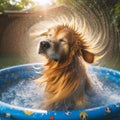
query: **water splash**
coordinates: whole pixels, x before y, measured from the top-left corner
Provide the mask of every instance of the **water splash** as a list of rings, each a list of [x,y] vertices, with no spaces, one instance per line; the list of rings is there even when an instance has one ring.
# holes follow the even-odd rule
[[[17,106],[31,108],[39,109],[41,102],[43,98],[43,89],[40,87],[39,87],[37,83],[35,83],[32,79],[34,78],[28,78],[30,79],[25,79],[18,82],[19,81],[14,81],[14,83],[11,82],[11,83],[6,86],[7,85],[4,85],[1,87],[2,89],[0,92],[1,93],[0,98],[0,100],[6,103],[8,103],[12,105]]]
[[[11,105],[28,108],[36,109],[40,109],[40,105],[42,104],[44,97],[44,85],[43,87],[39,87],[39,85],[35,82],[34,81],[35,78],[33,77],[27,79],[23,79],[19,81],[18,80],[14,81],[10,81],[7,85],[5,84],[1,86],[0,87],[0,101],[7,103]],[[88,103],[85,107],[85,109],[90,108],[99,107],[105,105],[114,104],[118,103],[119,100],[120,102],[120,92],[119,94],[120,85],[117,84],[102,77],[98,77],[95,72],[91,71],[93,72],[89,72],[91,79],[91,84],[93,89],[92,90],[88,92]],[[60,107],[56,105],[56,109],[58,107]],[[70,106],[72,107],[71,103]],[[61,109],[63,109],[62,107]]]
[[[102,56],[101,59],[95,64],[99,64],[103,66],[114,68],[119,65],[118,64],[120,59],[120,51],[119,34],[116,29],[115,24],[112,23],[110,14],[107,11],[107,7],[106,3],[104,6],[99,6],[101,5],[97,4],[95,0],[87,1],[89,0],[83,1],[84,0],[78,1],[74,1],[70,0],[68,6],[65,7],[65,8],[58,11],[55,11],[51,14],[46,14],[48,15],[43,17],[45,18],[38,23],[33,26],[30,30],[33,34],[34,32],[36,36],[47,30],[49,28],[56,25],[63,24],[75,24],[76,27],[77,25],[77,29],[79,32],[83,32],[84,24],[85,22],[86,29],[85,27],[84,36],[86,41],[89,46],[90,44],[90,51],[94,53],[98,56]],[[39,40],[39,36],[37,39]],[[105,7],[106,7],[106,8],[102,8]]]

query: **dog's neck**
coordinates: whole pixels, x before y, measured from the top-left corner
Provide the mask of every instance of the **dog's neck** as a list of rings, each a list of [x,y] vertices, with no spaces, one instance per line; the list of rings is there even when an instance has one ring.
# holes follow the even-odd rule
[[[83,62],[85,62],[81,59],[83,58],[75,57],[71,60],[67,61],[64,63],[60,63],[55,61],[49,60],[47,64],[46,63],[47,68],[42,72],[44,75],[44,80],[46,83],[45,94],[46,92],[46,97],[49,101],[48,100],[49,104],[54,104],[52,103],[56,102],[60,103],[58,102],[63,101],[66,99],[69,99],[69,97],[73,97],[73,99],[78,99],[79,102],[80,98],[81,97],[85,95],[83,95],[86,90],[86,88],[88,88],[89,87],[85,85],[88,85],[87,80],[88,79],[86,73],[86,69]],[[78,91],[79,88],[79,93]]]

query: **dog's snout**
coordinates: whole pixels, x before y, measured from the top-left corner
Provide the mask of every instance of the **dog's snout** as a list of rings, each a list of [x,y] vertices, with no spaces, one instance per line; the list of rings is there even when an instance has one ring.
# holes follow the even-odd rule
[[[46,49],[50,48],[50,43],[46,41],[42,41],[41,43],[40,41],[40,46],[42,49]]]

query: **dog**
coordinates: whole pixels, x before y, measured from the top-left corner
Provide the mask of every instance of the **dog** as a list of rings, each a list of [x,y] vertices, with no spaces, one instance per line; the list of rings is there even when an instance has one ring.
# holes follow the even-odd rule
[[[40,78],[36,80],[39,84],[40,86],[45,84],[44,95],[44,99],[42,104],[40,107],[41,109],[50,110],[64,110],[81,109],[85,107],[85,106],[88,102],[87,95],[87,90],[88,92],[91,88],[91,84],[90,79],[86,71],[86,63],[93,63],[95,59],[95,55],[89,51],[88,50],[89,47],[84,40],[84,36],[72,27],[68,25],[58,25],[48,29],[48,31],[41,34],[40,37],[39,49],[38,52],[46,57],[47,61],[46,65],[45,63],[45,68],[42,72],[43,76]]]

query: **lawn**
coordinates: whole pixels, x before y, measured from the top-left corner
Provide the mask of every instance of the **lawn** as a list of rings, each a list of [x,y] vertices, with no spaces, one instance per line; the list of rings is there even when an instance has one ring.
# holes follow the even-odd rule
[[[24,58],[17,56],[0,56],[0,69],[3,68],[10,66],[12,66],[22,64],[28,63],[27,62]]]

